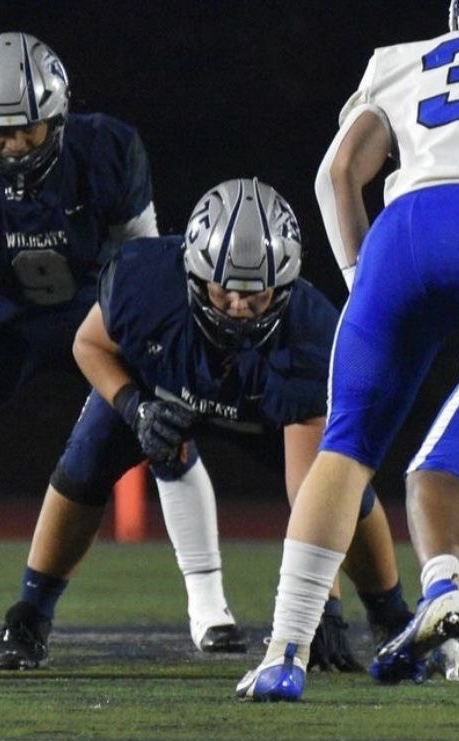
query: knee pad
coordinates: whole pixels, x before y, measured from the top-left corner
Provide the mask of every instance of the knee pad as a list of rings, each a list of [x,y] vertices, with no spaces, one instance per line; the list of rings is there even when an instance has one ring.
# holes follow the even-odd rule
[[[173,464],[161,464],[152,466],[152,470],[155,477],[164,481],[173,481],[180,478],[196,463],[198,456],[198,451],[194,440],[188,441],[188,450],[187,461],[184,463],[178,461]]]
[[[50,482],[56,491],[64,497],[80,505],[98,507],[105,506],[108,499],[112,491],[112,483],[107,483],[99,482],[97,486],[93,485],[89,486],[69,478],[69,477],[58,463],[50,478]]]

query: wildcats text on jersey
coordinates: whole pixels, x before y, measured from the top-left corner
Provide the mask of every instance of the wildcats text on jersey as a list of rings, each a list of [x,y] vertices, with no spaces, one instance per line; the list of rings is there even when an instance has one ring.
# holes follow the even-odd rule
[[[181,398],[193,409],[205,415],[218,417],[229,420],[238,420],[238,415],[237,408],[233,406],[220,403],[213,400],[205,399],[201,399],[184,387],[182,387]]]
[[[6,243],[8,249],[36,249],[54,247],[69,243],[65,231],[61,230],[56,230],[43,233],[31,234],[20,232],[5,232]]]

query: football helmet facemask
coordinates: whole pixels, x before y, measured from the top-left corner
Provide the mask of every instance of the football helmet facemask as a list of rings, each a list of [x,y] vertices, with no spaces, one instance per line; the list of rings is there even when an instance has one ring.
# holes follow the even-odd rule
[[[186,230],[184,260],[187,277],[189,298],[195,321],[212,344],[223,350],[234,350],[260,347],[275,331],[290,297],[292,285],[300,273],[302,252],[300,230],[295,216],[289,204],[271,187],[255,179],[229,179],[206,193],[195,207]],[[235,319],[216,308],[210,301],[207,288],[209,282],[217,283],[226,290],[253,293],[273,288],[274,294],[269,309],[253,319]]]

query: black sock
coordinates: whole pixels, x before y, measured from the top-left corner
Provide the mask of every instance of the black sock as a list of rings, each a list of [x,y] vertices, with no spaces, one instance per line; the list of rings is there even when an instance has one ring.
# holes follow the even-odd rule
[[[369,622],[378,624],[393,625],[400,623],[407,619],[411,614],[407,604],[404,599],[402,586],[399,580],[394,587],[383,591],[374,593],[358,592],[360,598],[366,609]]]

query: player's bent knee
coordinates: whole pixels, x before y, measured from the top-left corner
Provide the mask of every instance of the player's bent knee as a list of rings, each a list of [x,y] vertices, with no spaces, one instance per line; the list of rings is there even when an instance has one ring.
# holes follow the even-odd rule
[[[164,481],[173,481],[180,478],[189,470],[193,467],[197,460],[199,455],[195,442],[192,439],[188,444],[186,462],[177,461],[170,464],[163,464],[155,465],[152,469],[155,477]]]
[[[78,504],[88,506],[100,507],[105,505],[112,491],[113,487],[112,482],[94,482],[76,481],[68,476],[58,463],[50,478],[50,484],[56,491],[64,497]]]

